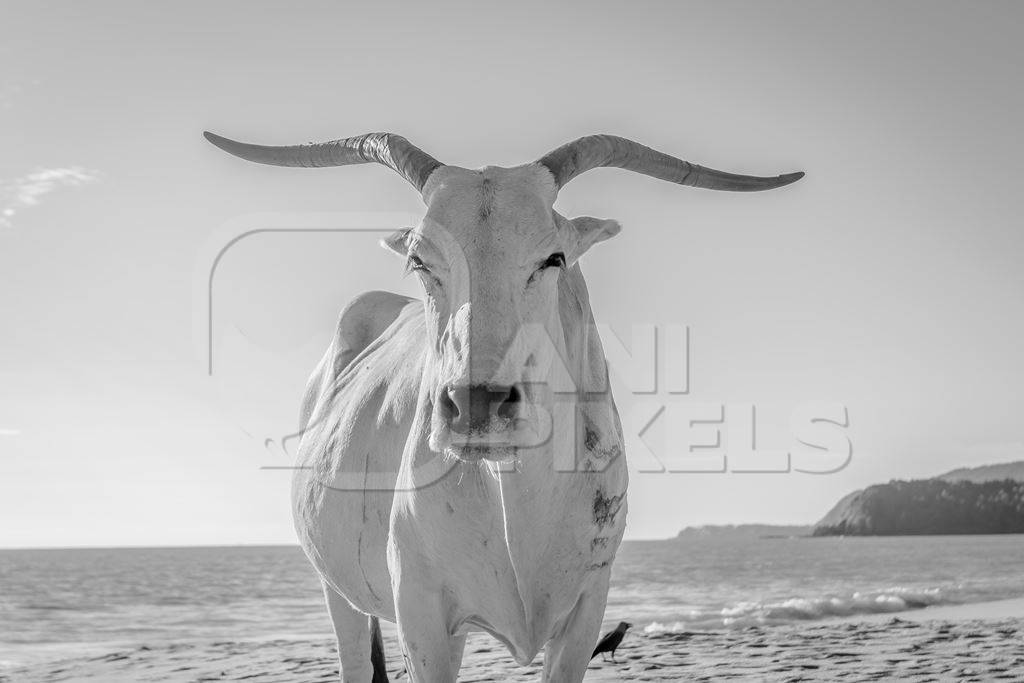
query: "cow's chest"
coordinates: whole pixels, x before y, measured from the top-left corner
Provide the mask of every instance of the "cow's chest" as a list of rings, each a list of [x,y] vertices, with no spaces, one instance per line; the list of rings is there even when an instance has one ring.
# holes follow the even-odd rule
[[[417,554],[425,560],[423,569],[435,577],[437,587],[445,594],[454,626],[491,631],[520,651],[529,651],[546,641],[560,621],[570,613],[595,576],[606,576],[625,527],[625,480],[614,471],[531,477],[529,472],[500,475],[470,473],[448,477],[442,485],[420,492],[406,520],[396,526],[396,543],[419,547]]]

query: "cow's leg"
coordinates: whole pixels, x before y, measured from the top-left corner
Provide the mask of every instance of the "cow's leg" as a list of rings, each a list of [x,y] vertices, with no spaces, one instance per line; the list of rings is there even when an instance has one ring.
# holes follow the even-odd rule
[[[407,587],[396,595],[397,624],[408,670],[413,683],[455,683],[461,662],[465,636],[452,636],[447,626],[438,591],[411,589]]]
[[[604,613],[607,595],[607,579],[602,582],[604,588],[583,594],[560,632],[548,642],[545,648],[543,680],[546,683],[578,683],[582,680],[599,636]]]
[[[324,591],[330,616],[332,620],[337,641],[341,671],[341,680],[345,683],[370,683],[373,676],[373,669],[371,661],[371,645],[369,619],[367,615],[353,608],[348,601],[324,583]]]

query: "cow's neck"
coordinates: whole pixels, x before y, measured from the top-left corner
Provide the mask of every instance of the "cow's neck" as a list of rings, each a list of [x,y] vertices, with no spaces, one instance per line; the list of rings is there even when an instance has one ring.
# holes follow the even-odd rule
[[[525,622],[543,628],[545,609],[558,609],[548,591],[608,563],[621,535],[625,514],[619,514],[626,483],[621,431],[608,385],[606,365],[584,282],[577,266],[565,273],[559,289],[559,331],[565,347],[560,349],[578,391],[561,394],[555,404],[552,439],[540,447],[521,450],[513,466],[488,463],[445,463],[425,446],[432,408],[427,391],[422,391],[412,437],[418,441],[405,465],[404,486],[410,486],[418,503],[453,515],[465,512],[468,525],[483,535],[500,536],[517,585]],[[438,533],[429,524],[422,531],[426,538]],[[435,517],[441,524],[451,519],[438,512]]]
[[[621,430],[608,383],[606,363],[583,278],[577,266],[566,273],[560,288],[560,315],[565,347],[565,354],[577,391],[555,403],[553,437],[544,451],[519,460],[516,472],[503,472],[498,477],[505,525],[505,539],[530,620],[544,610],[548,595],[530,595],[531,586],[558,586],[560,572],[570,566],[575,570],[591,568],[608,560],[602,552],[605,546],[616,547],[624,521],[624,513],[616,520],[626,483]]]

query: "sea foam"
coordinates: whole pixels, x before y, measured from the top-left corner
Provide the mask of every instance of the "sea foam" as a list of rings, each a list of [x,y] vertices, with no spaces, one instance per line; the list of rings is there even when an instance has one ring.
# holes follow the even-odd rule
[[[691,610],[683,620],[671,622],[652,622],[643,629],[648,634],[685,632],[697,628],[733,628],[760,625],[767,625],[855,615],[897,612],[944,604],[954,604],[958,602],[956,589],[930,588],[912,588],[896,586],[881,590],[866,592],[855,592],[847,596],[795,597],[781,600],[739,602],[720,609]]]

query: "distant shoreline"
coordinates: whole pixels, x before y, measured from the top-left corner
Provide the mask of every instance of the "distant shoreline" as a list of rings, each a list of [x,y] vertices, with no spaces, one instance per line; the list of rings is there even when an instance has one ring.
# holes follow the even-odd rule
[[[849,539],[862,538],[903,538],[907,537],[930,538],[952,537],[1019,536],[1024,536],[1024,532],[963,533],[909,533],[863,534],[839,534],[829,535],[808,533],[804,534],[779,534],[747,535],[751,538],[770,539],[791,539],[795,538],[810,539],[828,539],[845,538]],[[729,532],[719,533],[711,532],[704,534],[691,534],[652,541],[623,541],[627,542],[652,542],[698,540],[726,536],[730,536]],[[733,537],[741,534],[732,534]]]
[[[715,525],[707,527],[686,527],[675,536],[655,538],[624,539],[623,543],[660,543],[732,535],[733,537],[743,535],[753,538],[776,539],[802,538],[815,539],[838,538],[933,537],[1004,536],[1024,535],[1024,532],[966,533],[906,533],[831,535],[813,535],[813,525],[807,525],[808,533],[787,533],[745,534],[739,532],[719,531],[718,529],[727,529],[730,525]],[[0,553],[13,552],[100,551],[183,550],[256,549],[291,548],[301,550],[299,543],[257,544],[223,544],[128,546],[35,546],[0,547]],[[789,525],[780,525],[781,529]]]
[[[95,551],[118,550],[184,550],[207,549],[237,549],[300,548],[299,543],[280,543],[268,544],[264,543],[208,544],[182,545],[178,544],[164,545],[133,545],[95,546],[91,545],[73,546],[22,546],[0,547],[0,552],[15,551],[55,551],[76,550]]]

